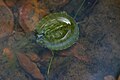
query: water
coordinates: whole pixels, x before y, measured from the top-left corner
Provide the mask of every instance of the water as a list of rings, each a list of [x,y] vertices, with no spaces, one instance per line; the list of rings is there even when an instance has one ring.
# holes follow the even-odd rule
[[[0,80],[9,80],[7,79],[14,80],[18,80],[18,78],[21,80],[35,80],[32,75],[19,66],[18,67],[18,68],[14,70],[14,72],[9,69],[8,66],[8,62],[2,59],[2,54],[4,47],[8,47],[12,50],[13,54],[16,53],[22,52],[27,53],[33,52],[39,55],[39,56],[41,60],[40,61],[36,63],[41,72],[46,79],[47,80],[104,80],[104,76],[110,75],[116,78],[118,77],[120,70],[120,53],[119,55],[120,49],[120,37],[119,39],[120,31],[120,10],[119,3],[115,3],[117,2],[113,0],[100,0],[96,2],[96,0],[86,0],[85,3],[82,8],[78,13],[78,14],[75,19],[76,21],[80,23],[79,25],[80,31],[80,35],[79,39],[76,44],[66,50],[55,52],[57,53],[52,64],[49,76],[46,76],[47,69],[49,61],[51,54],[50,56],[51,51],[46,48],[44,48],[36,43],[35,40],[35,33],[33,32],[23,33],[23,30],[20,26],[18,30],[17,31],[15,27],[16,32],[15,32],[14,36],[0,38]],[[70,16],[74,17],[79,7],[83,0],[71,0],[71,1],[61,7],[52,9],[50,9],[50,12],[55,12],[66,11]],[[60,53],[66,53],[68,57],[62,57],[61,58]],[[86,57],[87,58],[83,59],[82,60],[80,56],[84,57],[85,55]],[[79,59],[75,57],[76,54],[79,58]],[[15,24],[18,24],[19,20],[18,22],[17,20]],[[17,6],[18,7],[21,5]],[[84,61],[87,60],[89,61]]]

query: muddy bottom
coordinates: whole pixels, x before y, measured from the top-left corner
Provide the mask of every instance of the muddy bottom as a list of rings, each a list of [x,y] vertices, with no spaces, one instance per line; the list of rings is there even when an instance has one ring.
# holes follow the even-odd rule
[[[11,36],[7,36],[0,38],[0,80],[40,80],[38,79],[33,78],[30,73],[26,72],[23,68],[20,67],[18,62],[14,63],[17,67],[13,69],[12,70],[9,66],[9,62],[5,59],[7,58],[3,58],[3,49],[7,47],[9,47],[13,52],[14,53],[19,53],[19,52],[23,53],[27,53],[34,52],[40,56],[40,57],[43,61],[38,62],[36,63],[45,80],[117,80],[118,77],[120,73],[120,1],[118,0],[117,1],[113,0],[99,0],[96,4],[93,10],[89,11],[89,13],[83,14],[82,11],[77,15],[76,20],[78,22],[80,22],[79,26],[80,30],[80,34],[79,39],[77,42],[79,45],[73,45],[73,46],[66,50],[62,51],[69,54],[71,54],[66,57],[56,55],[52,63],[52,64],[49,76],[46,76],[47,68],[49,61],[49,60],[51,56],[49,55],[44,55],[51,52],[50,50],[46,49],[35,43],[35,34],[36,33],[32,32],[25,33],[21,28],[12,35]],[[73,2],[75,1],[73,0],[68,3],[65,4],[67,5],[62,5],[63,7],[58,10],[51,7],[52,8],[51,12],[53,12],[61,10],[67,11],[72,17],[74,16],[78,8],[78,4]],[[76,57],[71,55],[72,53],[76,53],[82,56],[86,56],[85,59],[81,58],[79,59]],[[79,46],[80,45],[85,47],[85,49],[83,49]],[[75,12],[74,9],[72,6],[75,6]],[[24,44],[24,42],[28,42]],[[60,51],[57,53],[61,53]],[[76,46],[75,48],[73,47]]]

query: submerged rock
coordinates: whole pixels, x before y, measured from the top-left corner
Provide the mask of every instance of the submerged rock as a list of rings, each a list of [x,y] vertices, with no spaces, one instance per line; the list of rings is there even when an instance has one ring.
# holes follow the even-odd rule
[[[59,55],[64,57],[65,55],[65,57],[68,56],[73,56],[79,60],[87,62],[90,60],[88,56],[83,54],[86,52],[84,52],[86,48],[81,44],[77,43],[76,44],[71,47],[71,48],[67,50],[61,51]]]
[[[104,77],[104,80],[115,80],[114,76],[110,75],[108,75]]]
[[[40,71],[35,63],[30,60],[25,54],[21,53],[20,52],[17,56],[21,67],[28,73],[32,75],[33,78],[40,80],[44,80],[44,78]]]
[[[30,53],[26,55],[30,58],[31,61],[36,62],[40,61],[40,57],[36,54],[34,53]]]
[[[20,13],[19,18],[19,22],[24,31],[27,32],[34,31],[37,23],[38,23],[40,19],[46,15],[47,15],[48,11],[48,10],[44,4],[40,2],[37,2],[37,0],[31,0],[29,1],[30,0],[27,1],[23,4],[22,5],[19,10],[19,15]]]
[[[12,52],[9,48],[4,48],[3,51],[3,55],[5,55],[8,59],[9,60],[13,60],[14,56]]]
[[[11,32],[12,34],[14,23],[14,21],[12,13],[8,7],[6,6],[2,0],[0,0],[0,38],[1,38],[10,34]]]

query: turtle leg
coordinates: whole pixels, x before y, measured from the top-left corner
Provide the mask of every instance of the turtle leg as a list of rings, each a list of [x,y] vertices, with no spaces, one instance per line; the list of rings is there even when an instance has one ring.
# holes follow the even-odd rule
[[[82,4],[81,4],[76,13],[74,17],[74,19],[75,19],[79,12],[82,8],[86,0],[83,0]]]
[[[52,57],[51,58],[48,66],[47,75],[49,75],[51,67],[54,57],[54,52],[52,50]]]

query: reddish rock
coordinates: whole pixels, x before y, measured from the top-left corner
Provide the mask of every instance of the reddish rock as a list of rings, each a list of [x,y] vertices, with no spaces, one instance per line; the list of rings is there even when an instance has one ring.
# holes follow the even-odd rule
[[[40,71],[35,63],[30,60],[25,54],[21,53],[20,52],[17,56],[18,58],[18,62],[19,60],[20,65],[24,70],[30,74],[35,78],[38,80],[44,80],[44,78]]]
[[[36,62],[40,61],[40,57],[35,53],[28,53],[27,55],[30,59],[31,61]]]
[[[17,1],[18,0],[4,0],[5,4],[9,7],[13,7]]]
[[[14,21],[12,13],[8,7],[6,6],[2,0],[0,0],[0,38],[10,34],[11,32],[12,34],[14,23]]]
[[[39,61],[44,62],[48,62],[52,56],[52,54],[49,50],[49,52],[47,52],[44,54],[40,56],[40,58],[41,60]]]
[[[85,50],[84,46],[78,43],[74,44],[76,45],[71,46],[71,48],[67,50],[62,51],[61,50],[60,55],[64,57],[65,55],[65,57],[68,56],[73,56],[80,60],[87,62],[89,61],[89,57],[85,55],[82,54],[82,50],[84,50],[85,52]]]
[[[33,77],[39,80],[44,80],[44,78],[42,74],[41,75],[39,68],[38,70],[37,68],[33,70],[32,75],[33,76],[35,76]]]
[[[13,60],[14,56],[12,52],[9,48],[4,48],[3,51],[3,55],[5,55],[8,59],[9,60]]]
[[[44,6],[46,5],[42,5],[44,4],[36,1],[38,0],[28,0],[30,1],[26,1],[20,8],[19,13],[20,14],[19,18],[19,22],[21,26],[24,30],[26,32],[34,31],[35,29],[35,27],[38,23],[40,19],[46,15],[47,15],[48,11],[48,9]]]

